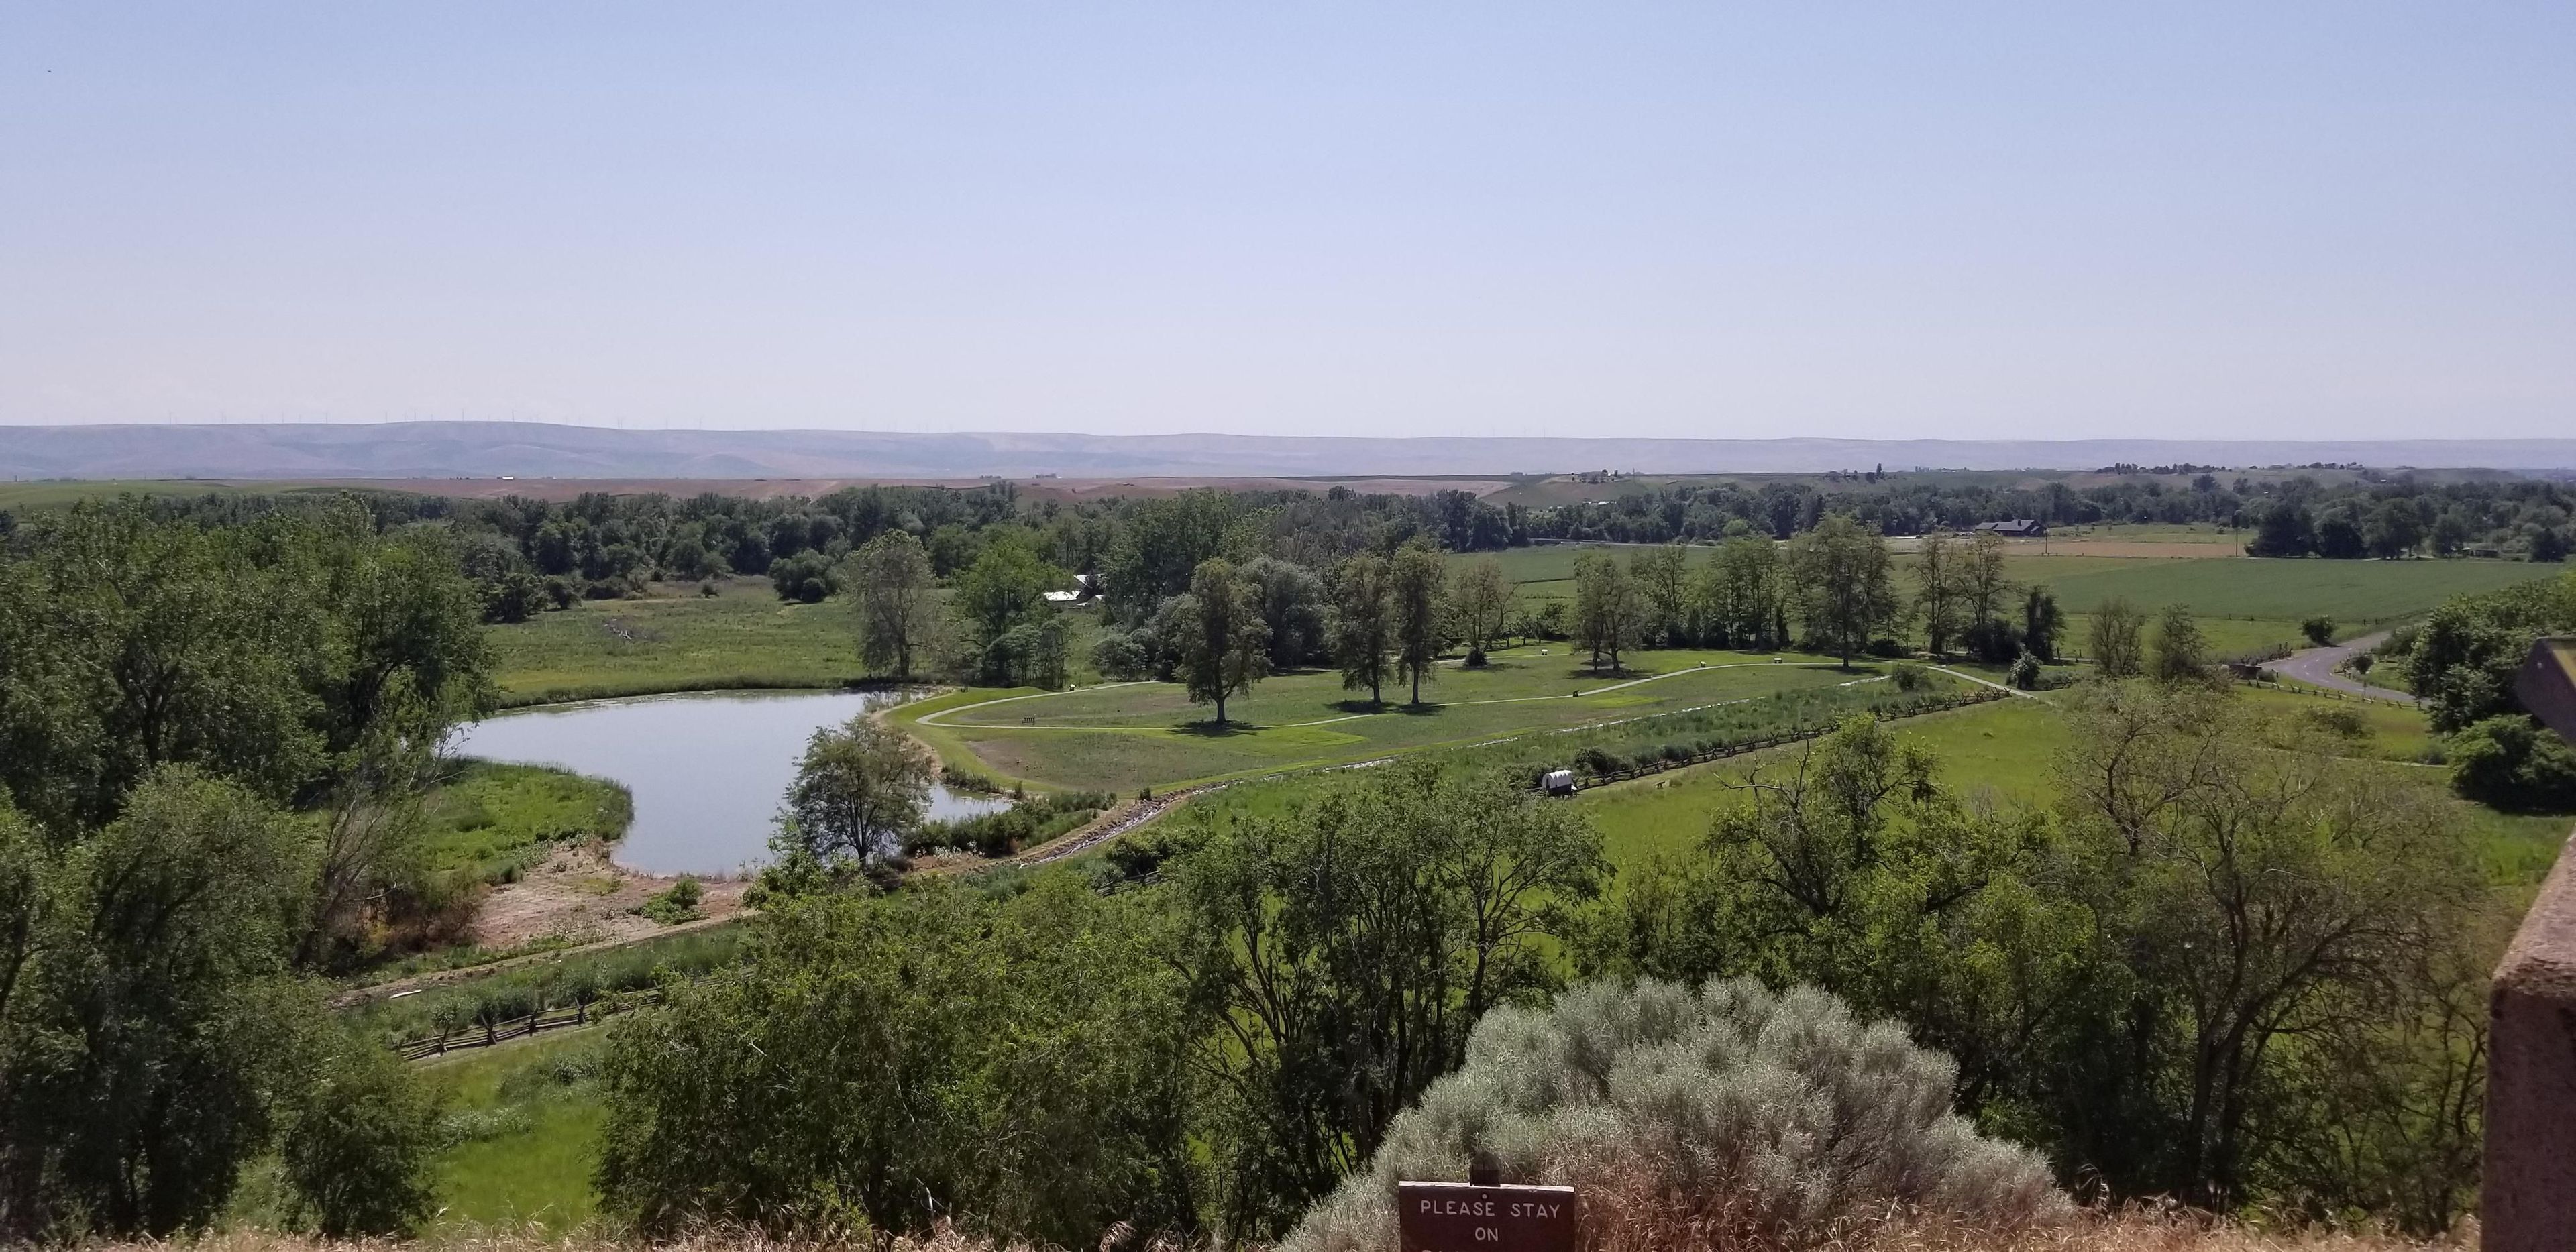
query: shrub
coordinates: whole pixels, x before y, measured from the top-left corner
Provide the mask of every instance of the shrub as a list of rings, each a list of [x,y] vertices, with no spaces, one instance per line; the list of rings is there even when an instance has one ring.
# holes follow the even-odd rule
[[[1283,1252],[1372,1252],[1393,1245],[1391,1199],[1396,1179],[1463,1179],[1474,1156],[1490,1153],[1507,1181],[1578,1184],[1592,1197],[1589,1223],[1652,1226],[1637,1246],[1783,1247],[1815,1242],[1862,1222],[1903,1214],[1946,1216],[1996,1229],[2056,1217],[2068,1208],[2037,1155],[1978,1135],[1951,1107],[1955,1065],[1941,1054],[1915,1047],[1896,1023],[1856,1021],[1839,999],[1809,987],[1777,995],[1748,980],[1715,981],[1698,990],[1647,979],[1631,987],[1596,982],[1567,992],[1550,1011],[1498,1007],[1474,1028],[1463,1068],[1431,1086],[1418,1106],[1399,1116],[1368,1166],[1312,1209],[1282,1245]]]
[[[2317,615],[2306,618],[2302,623],[2302,633],[2313,646],[2323,647],[2331,643],[2335,633],[2335,625],[2330,616]]]
[[[2511,812],[2576,812],[2576,753],[2531,717],[2515,714],[2485,718],[2450,739],[2447,754],[2453,766],[2452,786],[2462,797]]]
[[[1895,685],[1900,691],[1911,693],[1922,689],[1929,681],[1927,673],[1922,666],[1910,663],[1901,663],[1891,667],[1890,674]]]
[[[2013,664],[2008,676],[2009,684],[2016,689],[2028,691],[2039,689],[2042,681],[2042,669],[2039,657],[2028,651],[2023,651]]]

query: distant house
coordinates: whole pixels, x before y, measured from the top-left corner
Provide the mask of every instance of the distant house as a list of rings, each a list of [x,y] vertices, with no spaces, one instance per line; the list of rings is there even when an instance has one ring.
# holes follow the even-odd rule
[[[1100,597],[1100,574],[1074,574],[1074,589],[1066,593],[1041,593],[1051,605],[1086,605]]]
[[[1980,523],[1972,528],[1973,532],[1990,532],[2005,538],[2021,538],[2044,537],[2048,530],[2043,522],[2035,519],[2015,519],[2015,520]]]

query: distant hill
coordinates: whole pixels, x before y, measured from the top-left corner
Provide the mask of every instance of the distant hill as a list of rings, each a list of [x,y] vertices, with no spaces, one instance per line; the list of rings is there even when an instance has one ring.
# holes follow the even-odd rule
[[[933,434],[808,430],[648,431],[502,422],[407,422],[379,424],[0,426],[0,476],[15,478],[405,479],[526,477],[710,479],[753,478],[970,478],[982,475],[1163,476],[1489,475],[1606,469],[1655,473],[1808,472],[1855,468],[2088,469],[2117,463],[2258,465],[2356,462],[2378,467],[2576,470],[2576,439],[2345,441],[2074,440],[2067,441],[1559,438],[1352,438],[1204,434],[1129,436],[991,433]]]

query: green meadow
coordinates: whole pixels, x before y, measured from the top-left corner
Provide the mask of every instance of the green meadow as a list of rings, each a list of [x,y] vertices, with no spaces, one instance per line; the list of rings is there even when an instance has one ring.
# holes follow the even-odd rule
[[[1866,665],[1845,671],[1823,656],[1700,651],[1635,652],[1625,673],[1596,677],[1559,645],[1496,651],[1487,668],[1444,665],[1417,707],[1405,702],[1410,688],[1389,685],[1386,705],[1372,709],[1364,693],[1345,690],[1337,672],[1303,671],[1266,678],[1251,694],[1228,701],[1228,724],[1214,725],[1212,707],[1191,704],[1177,684],[1139,681],[1049,694],[1028,689],[963,691],[902,708],[895,716],[950,761],[987,774],[1053,788],[1126,790],[1376,759],[1388,755],[1647,717],[1801,691],[1872,682],[1884,671]]]

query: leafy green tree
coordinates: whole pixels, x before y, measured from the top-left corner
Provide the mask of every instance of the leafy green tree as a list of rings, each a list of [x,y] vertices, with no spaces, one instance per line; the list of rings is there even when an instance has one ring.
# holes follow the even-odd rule
[[[1042,560],[1029,540],[1017,531],[1006,531],[986,543],[976,560],[958,576],[952,602],[977,648],[982,648],[1036,615],[1051,612],[1043,594],[1069,582],[1065,573]]]
[[[2161,612],[2151,646],[2151,671],[2154,678],[2167,684],[2206,681],[2210,674],[2206,642],[2188,606],[2177,603],[2169,605]]]
[[[2169,1190],[2221,1208],[2245,1201],[2299,1112],[2274,1101],[2278,1083],[2310,1033],[2326,1028],[2357,998],[2393,1004],[2412,990],[2400,977],[2415,958],[2463,933],[2465,915],[2485,900],[2470,840],[2440,795],[2368,765],[2274,747],[2225,689],[2107,684],[2076,702],[2069,753],[2060,766],[2060,813],[2079,851],[2080,869],[2068,881],[2091,901],[2130,993],[2096,1003],[2100,1024],[2076,1036],[2127,1045],[2076,1048],[2060,1057],[2057,1081],[2065,1093],[2101,1092],[2098,1104],[2066,1114],[2067,1151],[2104,1169],[2126,1190]]]
[[[2302,632],[2312,646],[2323,647],[2331,644],[2335,633],[2335,625],[2331,617],[2322,614],[2309,616],[2302,623]]]
[[[232,1193],[243,1166],[271,1143],[271,1131],[315,1071],[312,1047],[325,1033],[299,1028],[324,1012],[289,972],[288,941],[304,921],[307,853],[298,824],[279,808],[190,766],[163,766],[133,788],[117,820],[75,838],[43,836],[0,801],[0,1235],[18,1241],[76,1233],[161,1235],[212,1221]],[[349,1167],[400,1171],[404,1158],[360,1145],[347,1153]]]
[[[812,735],[785,800],[780,831],[772,845],[784,856],[802,856],[819,865],[864,867],[897,853],[903,833],[918,824],[927,807],[936,766],[929,754],[905,734],[861,713],[840,727],[824,727]]]
[[[1715,625],[1721,644],[1742,649],[1786,642],[1785,577],[1778,545],[1768,537],[1744,535],[1729,538],[1712,556],[1698,585],[1703,614]]]
[[[1336,782],[1282,817],[1237,817],[1183,856],[1176,869],[1197,982],[1221,1029],[1203,1045],[1200,1064],[1218,1077],[1226,1102],[1224,1213],[1228,1227],[1252,1238],[1274,1235],[1374,1150],[1394,1116],[1460,1061],[1468,1029],[1489,1006],[1538,997],[1555,984],[1545,945],[1570,934],[1576,907],[1596,895],[1608,873],[1597,834],[1574,808],[1542,801],[1504,779],[1444,773],[1436,764],[1409,761]]]
[[[1191,583],[1191,590],[1172,603],[1173,626],[1168,634],[1158,627],[1157,633],[1175,653],[1177,674],[1194,703],[1213,703],[1217,726],[1226,725],[1225,704],[1230,697],[1248,692],[1267,671],[1267,630],[1254,589],[1236,576],[1231,564],[1215,557],[1201,563]]]
[[[1949,536],[1937,528],[1928,530],[1919,538],[1914,573],[1917,586],[1914,602],[1915,615],[1925,631],[1928,651],[1936,657],[1944,656],[1959,629],[1962,606],[1959,591],[1960,577]]]
[[[100,825],[116,816],[127,790],[161,764],[193,764],[281,802],[330,777],[343,754],[392,710],[407,718],[401,733],[429,739],[485,709],[491,694],[479,599],[448,548],[430,537],[377,537],[362,509],[343,501],[312,515],[269,514],[240,525],[212,526],[157,520],[137,503],[82,504],[30,526],[0,561],[0,779],[27,813],[63,831]]]
[[[2044,662],[2054,661],[2056,657],[2056,642],[2064,627],[2064,617],[2053,594],[2044,588],[2034,586],[2026,589],[2023,599],[2021,641],[2031,655]]]
[[[776,909],[755,933],[739,976],[672,986],[667,1007],[619,1022],[601,1069],[608,1110],[597,1177],[605,1206],[656,1236],[725,1223],[787,1233],[864,1228],[882,1239],[925,1232],[944,1217],[979,1235],[1082,1247],[1120,1221],[1147,1235],[1187,1236],[1196,1228],[1201,1175],[1187,1131],[1194,1119],[1188,1060],[1212,1027],[1189,999],[1148,900],[1097,896],[1072,875],[1054,872],[1007,896],[930,882],[884,897],[813,896]]]
[[[1469,563],[1450,587],[1449,617],[1469,651],[1470,664],[1482,663],[1484,652],[1503,636],[1516,602],[1516,592],[1498,560],[1488,557]]]
[[[941,623],[940,612],[934,596],[932,566],[920,542],[903,531],[887,531],[857,551],[850,565],[856,604],[860,652],[863,662],[874,672],[905,679],[913,675],[915,659],[935,645]]]
[[[1638,553],[1630,561],[1629,572],[1641,604],[1640,639],[1652,639],[1667,648],[1683,646],[1690,634],[1690,581],[1686,548],[1678,543],[1666,543]]]
[[[1329,622],[1333,650],[1346,690],[1368,689],[1372,705],[1383,705],[1382,686],[1393,670],[1393,657],[1396,649],[1391,572],[1387,560],[1374,554],[1364,553],[1348,559],[1336,570],[1333,587],[1333,607]]]
[[[1440,550],[1426,539],[1418,538],[1401,546],[1388,568],[1397,665],[1412,686],[1411,704],[1420,706],[1422,683],[1435,675],[1438,656],[1448,643],[1446,568]]]
[[[1259,611],[1268,632],[1270,670],[1275,673],[1305,665],[1326,652],[1328,644],[1325,628],[1326,597],[1322,581],[1303,566],[1273,557],[1263,557],[1243,565],[1240,575],[1255,588]]]
[[[1893,587],[1890,559],[1884,537],[1865,531],[1849,516],[1833,513],[1793,543],[1789,562],[1805,628],[1824,648],[1838,653],[1845,667],[1876,638],[1898,622],[1903,607]]]
[[[1590,664],[1597,675],[1606,662],[1613,672],[1620,670],[1620,653],[1635,643],[1643,622],[1644,608],[1632,575],[1611,556],[1597,551],[1579,555],[1574,566],[1575,598],[1573,613],[1573,635],[1576,645],[1590,653]]]
[[[2098,604],[2091,615],[2089,649],[2098,671],[2102,676],[2117,679],[2137,676],[2145,672],[2143,641],[2144,615],[2138,608],[2124,598],[2113,597]]]
[[[2509,812],[2576,813],[2576,752],[2546,727],[2527,715],[2501,714],[2473,723],[2451,738],[2446,750],[2452,769],[2452,787],[2462,796]]]
[[[1227,550],[1228,536],[1242,516],[1242,508],[1233,495],[1218,488],[1188,489],[1170,498],[1142,502],[1128,515],[1103,564],[1104,596],[1113,615],[1124,623],[1135,623],[1151,615],[1164,599],[1191,591],[1197,569],[1210,558],[1235,555]]]
[[[402,1234],[432,1215],[437,1205],[433,1166],[446,1144],[437,1096],[413,1076],[405,1062],[373,1039],[334,1029],[314,1045],[317,1055],[285,1092],[275,1131],[280,1163],[295,1198],[296,1213],[328,1236]]]
[[[2408,555],[2427,539],[2423,515],[2412,499],[2392,498],[2383,502],[2371,512],[2365,525],[2365,537],[2371,554],[2382,559],[2392,559]]]

